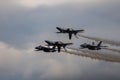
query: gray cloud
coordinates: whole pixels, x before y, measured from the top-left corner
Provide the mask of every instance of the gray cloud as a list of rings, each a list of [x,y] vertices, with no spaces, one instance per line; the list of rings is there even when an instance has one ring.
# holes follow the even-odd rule
[[[79,3],[77,4],[65,4],[53,7],[43,6],[38,7],[34,9],[28,9],[18,5],[15,5],[14,1],[10,2],[2,1],[2,3],[0,4],[7,4],[5,5],[6,6],[2,5],[2,8],[0,10],[2,10],[2,14],[0,16],[2,17],[0,20],[1,25],[0,26],[0,32],[1,40],[15,45],[16,44],[19,42],[19,46],[21,43],[25,43],[33,37],[34,39],[34,36],[39,35],[43,32],[50,32],[50,29],[52,33],[52,30],[57,26],[78,26],[82,28],[87,28],[90,30],[92,29],[97,32],[96,30],[99,28],[99,29],[104,30],[100,28],[103,28],[108,29],[111,27],[115,28],[115,26],[117,31],[119,28],[118,26],[120,25],[119,22],[119,14],[120,12],[118,8],[119,7],[119,3],[117,2],[109,1],[109,6],[107,2],[103,3],[105,2],[95,5],[95,3],[92,7],[92,5],[79,5]],[[101,6],[102,3],[102,8]]]
[[[48,53],[48,54],[40,52],[34,52],[33,49],[31,49],[23,50],[12,47],[11,46],[4,43],[0,42],[0,71],[1,71],[0,75],[0,79],[9,80],[22,80],[20,79],[29,80],[34,80],[32,79],[41,80],[58,80],[65,79],[74,80],[72,79],[80,80],[78,79],[87,80],[94,80],[98,79],[99,80],[101,79],[106,80],[106,79],[113,80],[118,80],[120,79],[119,74],[119,70],[120,64],[116,63],[112,63],[95,60],[92,60],[88,58],[83,58],[79,56],[78,57],[73,55],[73,56],[64,53],[58,54],[53,54]]]
[[[102,37],[113,39],[118,39],[120,40],[117,36],[119,36],[120,32],[119,33],[120,27],[117,27],[120,25],[119,21],[120,19],[119,12],[120,14],[119,5],[119,1],[117,0],[103,1],[99,3],[94,3],[83,5],[79,5],[82,3],[67,3],[53,6],[49,6],[41,5],[35,8],[27,8],[23,6],[19,5],[12,0],[0,0],[0,41],[2,41],[0,44],[0,79],[3,80],[24,80],[55,80],[53,79],[59,80],[63,79],[80,80],[101,80],[101,79],[105,80],[109,79],[110,80],[119,80],[120,64],[114,63],[105,62],[101,61],[97,61],[72,55],[62,53],[60,54],[46,54],[41,52],[37,52],[37,53],[33,51],[34,46],[39,45],[39,42],[41,42],[45,39],[63,40],[68,41],[68,39],[66,39],[66,35],[60,35],[59,39],[57,35],[53,33],[56,32],[55,27],[58,26],[66,27],[73,26],[73,28],[81,28],[86,30],[87,31],[83,34],[88,34],[93,36]],[[80,38],[72,40],[76,45],[80,45],[77,43],[80,43],[80,39],[84,42],[89,40],[84,40]],[[19,46],[24,46],[25,49],[17,49],[17,47],[21,47]]]

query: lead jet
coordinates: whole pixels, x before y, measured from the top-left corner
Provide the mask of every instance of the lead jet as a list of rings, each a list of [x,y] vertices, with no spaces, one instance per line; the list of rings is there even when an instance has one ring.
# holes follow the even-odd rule
[[[79,46],[82,48],[80,49],[87,48],[90,50],[99,50],[108,46],[101,46],[102,42],[101,40],[98,44],[99,45],[94,45],[94,41],[92,44],[93,45],[85,43]]]
[[[72,45],[74,43],[64,43],[60,41],[54,41],[56,42],[45,40],[45,41],[48,45],[49,46],[53,46],[53,48],[56,48],[57,47],[59,53],[61,51],[61,47],[63,47],[66,51],[65,47],[68,45]]]
[[[79,30],[75,30],[71,28],[66,28],[66,29],[58,27],[55,28],[61,32],[55,32],[58,33],[68,33],[69,34],[69,38],[71,41],[72,35],[73,34],[77,37],[75,38],[79,38],[77,36],[77,33],[81,33],[85,31],[83,29]]]
[[[36,51],[40,51],[49,52],[56,52],[55,48],[52,48],[40,45],[40,46],[35,47]]]

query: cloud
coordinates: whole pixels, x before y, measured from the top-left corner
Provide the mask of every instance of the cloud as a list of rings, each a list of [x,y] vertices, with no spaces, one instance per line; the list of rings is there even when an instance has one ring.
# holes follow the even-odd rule
[[[38,80],[42,79],[47,80],[52,80],[56,79],[58,80],[65,79],[74,80],[72,79],[85,80],[96,80],[100,79],[105,80],[109,78],[111,80],[118,80],[120,79],[119,74],[119,70],[120,64],[101,61],[97,61],[89,59],[63,53],[59,54],[53,54],[38,52],[34,52],[34,47],[40,44],[44,44],[44,40],[46,39],[55,40],[61,40],[68,41],[67,37],[69,36],[65,35],[59,35],[60,37],[56,34],[53,33],[57,31],[56,30],[55,27],[58,26],[63,27],[67,27],[71,26],[74,28],[82,28],[86,30],[84,34],[88,34],[93,36],[111,38],[117,40],[120,38],[116,36],[119,36],[120,32],[119,33],[120,28],[118,26],[120,25],[119,20],[120,19],[119,14],[120,13],[119,6],[119,1],[117,0],[112,1],[112,0],[107,1],[95,0],[74,0],[76,1],[70,0],[57,0],[57,2],[53,0],[46,1],[41,0],[41,4],[39,1],[35,0],[23,0],[18,0],[20,1],[12,0],[0,0],[0,35],[0,72],[0,79],[3,80],[14,80],[18,79],[31,80]],[[74,38],[71,42],[74,42],[76,45],[73,46],[79,46],[81,40],[81,42],[89,41],[85,39],[83,41],[82,38],[78,39]],[[21,46],[22,44],[23,48],[17,48]]]
[[[62,56],[58,56],[58,61],[57,58],[53,58],[56,57],[54,53],[52,57],[51,55],[53,54],[50,54],[45,55],[42,53],[41,52],[37,55],[33,50],[34,49],[29,49],[25,50],[17,49],[6,44],[2,42],[0,42],[0,70],[2,70],[1,77],[0,79],[4,79],[8,80],[9,78],[9,80],[14,79],[23,79],[28,80],[26,79],[34,80],[31,78],[35,78],[37,75],[37,80],[40,79],[44,79],[59,78],[63,76],[64,78],[64,74],[69,74],[69,72],[71,73],[71,71],[69,71],[69,66],[68,69],[66,69],[68,72],[64,72],[64,68],[67,67],[67,65],[69,64],[65,64],[60,61],[59,62],[59,58],[62,58]],[[73,66],[75,65],[71,66],[72,67],[75,67]],[[47,55],[48,55],[49,55],[48,57]]]
[[[46,5],[39,6],[36,8],[29,9],[16,3],[15,0],[9,1],[3,1],[1,0],[0,11],[1,11],[0,16],[0,37],[1,35],[0,41],[2,41],[16,47],[22,47],[25,45],[26,45],[31,42],[40,43],[45,39],[56,40],[62,40],[67,41],[67,35],[60,35],[61,37],[57,38],[58,35],[53,33],[57,32],[56,31],[55,27],[57,26],[64,27],[72,27],[77,29],[80,28],[85,29],[85,33],[83,34],[88,34],[92,36],[95,36],[103,38],[109,38],[112,40],[114,39],[116,42],[116,38],[118,42],[120,40],[119,37],[115,36],[118,35],[120,32],[119,33],[119,28],[118,26],[120,25],[119,20],[119,14],[120,12],[118,8],[119,7],[118,2],[110,1],[109,2],[110,5],[109,6],[107,1],[91,1],[91,0],[87,2],[86,0],[80,3],[80,1],[72,1],[67,3],[54,6],[44,6]],[[74,42],[77,43],[80,41],[75,39]],[[81,4],[83,3],[87,4],[85,5]],[[91,5],[86,5],[89,4]],[[105,31],[108,30],[110,31]],[[102,30],[102,34],[101,32]]]
[[[34,78],[34,73],[40,76],[52,76],[54,75],[59,76],[59,75],[61,71],[61,66],[62,66],[59,62],[54,59],[48,58],[49,59],[45,59],[41,57],[41,59],[37,58],[34,53],[32,54],[33,51],[31,50],[20,50],[12,47],[4,43],[0,42],[0,53],[1,51],[0,56],[0,70],[2,70],[2,73],[0,73],[2,78],[7,80],[9,80],[5,78],[9,78],[10,80],[13,79],[20,77],[17,75],[21,74],[20,75],[22,79],[27,79],[28,77],[28,80],[30,76],[33,76]],[[36,57],[37,59],[34,58]]]
[[[87,6],[89,7],[89,5],[96,5],[101,4],[105,2],[107,2],[107,1],[101,0],[88,0],[90,1],[86,0],[73,0],[75,1],[71,0],[21,0],[15,1],[17,0],[6,0],[2,1],[2,0],[1,1],[2,6],[4,3],[7,7],[7,4],[9,6],[11,4],[16,6],[20,6],[26,8],[32,8],[30,9],[35,8],[42,6],[56,6],[60,5],[69,4],[74,5],[75,4],[79,4],[84,7],[88,7]],[[109,2],[113,2],[111,1],[109,1]]]
[[[1,72],[0,75],[0,79],[11,80],[22,80],[20,79],[29,80],[34,80],[32,79],[41,80],[39,79],[46,80],[51,80],[55,79],[59,80],[64,79],[70,79],[68,80],[78,79],[76,80],[82,79],[86,80],[91,79],[91,80],[100,79],[106,80],[107,79],[114,80],[114,79],[118,80],[120,79],[119,74],[119,69],[120,65],[116,63],[113,63],[101,62],[85,58],[74,56],[74,55],[72,56],[68,54],[63,53],[59,54],[55,53],[56,54],[50,53],[34,52],[33,49],[29,48],[24,50],[15,48],[5,43],[1,42],[0,43],[0,68]],[[100,66],[103,65],[105,66]],[[109,64],[109,68],[108,66]],[[92,72],[94,73],[91,73]]]
[[[78,3],[83,5],[84,4],[88,5],[86,4],[92,4],[90,3],[95,4],[100,2],[102,1],[97,0],[99,1],[93,0],[88,0],[90,1],[86,0],[82,1],[84,0],[73,0],[75,1],[69,0],[20,0],[15,3],[17,3],[25,7],[30,8],[35,8],[43,5],[48,6],[53,6],[60,5],[68,3],[72,4],[70,3]]]
[[[63,0],[48,0],[50,1],[46,0],[19,0],[21,1],[17,1],[17,3],[25,7],[30,8],[35,8],[42,5],[53,5],[60,4],[66,2]]]

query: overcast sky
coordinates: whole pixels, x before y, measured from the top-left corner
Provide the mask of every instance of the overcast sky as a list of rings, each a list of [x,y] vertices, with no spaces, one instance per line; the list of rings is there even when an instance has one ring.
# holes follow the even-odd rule
[[[120,75],[119,77],[120,69],[120,63],[104,62],[105,61],[93,60],[92,59],[64,53],[50,53],[52,54],[41,52],[36,52],[34,51],[34,47],[44,43],[44,40],[59,40],[63,41],[68,42],[74,42],[74,46],[79,47],[79,46],[82,42],[86,42],[89,40],[81,38],[77,39],[73,36],[73,38],[71,41],[69,40],[67,35],[58,35],[54,33],[58,30],[55,30],[56,26],[65,27],[71,27],[77,29],[85,29],[85,33],[82,34],[93,36],[104,38],[106,38],[112,40],[120,41],[120,36],[119,38],[120,30],[120,1],[118,0],[16,0],[0,0],[0,80],[59,80],[63,79],[68,80],[120,80]]]

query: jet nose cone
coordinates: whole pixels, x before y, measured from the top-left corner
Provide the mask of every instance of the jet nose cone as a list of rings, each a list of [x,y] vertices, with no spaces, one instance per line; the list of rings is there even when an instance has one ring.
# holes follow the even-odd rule
[[[37,47],[34,48],[37,49]]]
[[[38,47],[35,47],[35,49],[38,49]]]
[[[47,40],[43,40],[46,42],[47,42]]]
[[[79,46],[83,48],[84,46],[85,45],[81,45]]]

